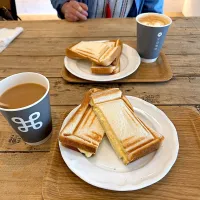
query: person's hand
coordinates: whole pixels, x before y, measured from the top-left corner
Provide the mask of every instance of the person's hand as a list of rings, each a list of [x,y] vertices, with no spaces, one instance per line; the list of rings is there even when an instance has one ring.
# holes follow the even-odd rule
[[[83,21],[87,20],[88,12],[87,13],[88,9],[88,8],[86,4],[77,2],[78,1],[72,0],[70,2],[66,2],[62,7],[61,10],[64,15],[65,19],[68,21],[72,22],[79,21]]]

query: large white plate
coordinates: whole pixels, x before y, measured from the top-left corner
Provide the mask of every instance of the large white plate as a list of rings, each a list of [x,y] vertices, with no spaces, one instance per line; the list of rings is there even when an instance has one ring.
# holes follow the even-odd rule
[[[141,59],[139,55],[136,50],[129,46],[125,44],[123,44],[123,48],[121,57],[120,58],[120,72],[116,74],[110,75],[102,75],[92,74],[91,69],[90,71],[91,62],[84,60],[75,60],[71,59],[66,56],[64,59],[64,64],[67,70],[74,75],[80,78],[92,81],[97,81],[101,82],[110,81],[121,79],[131,74],[137,70],[141,62]]]
[[[153,105],[138,98],[127,96],[136,113],[145,123],[156,131],[162,134],[165,138],[160,148],[156,151],[126,166],[122,162],[116,155],[106,137],[104,137],[103,141],[100,145],[96,155],[90,158],[87,158],[80,153],[69,149],[59,144],[62,157],[67,165],[75,174],[88,183],[95,186],[106,189],[120,191],[137,190],[146,187],[155,183],[164,177],[169,171],[175,162],[177,158],[179,147],[177,132],[173,124],[163,112]],[[64,127],[67,122],[72,116],[78,107],[70,113],[64,121],[62,128]]]

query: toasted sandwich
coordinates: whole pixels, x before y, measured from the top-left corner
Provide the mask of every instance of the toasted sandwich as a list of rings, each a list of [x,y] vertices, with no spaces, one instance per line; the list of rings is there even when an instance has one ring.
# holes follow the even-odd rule
[[[93,93],[91,97],[90,105],[92,105],[93,109],[101,124],[112,146],[119,158],[123,160],[124,164],[127,164],[148,154],[158,149],[164,137],[150,128],[141,120],[137,117],[131,105],[126,97],[122,95],[122,92],[117,88],[113,88],[115,89],[110,89]]]
[[[67,47],[66,54],[69,58],[76,59],[86,59],[91,61],[98,65],[104,66],[108,66],[112,63],[113,63],[115,59],[119,57],[121,55],[122,45],[119,39],[115,41],[107,41],[103,42],[93,41],[85,41],[79,42],[79,43],[68,48]]]
[[[111,65],[104,67],[106,66],[99,65],[93,62],[91,68],[92,73],[97,74],[102,74],[106,75],[107,74],[115,74],[119,72],[120,72],[120,60],[121,54],[111,63]],[[122,45],[120,41],[118,40],[115,44],[115,46],[119,46],[120,47],[120,51],[122,52]]]
[[[104,135],[104,131],[97,118],[92,108],[89,104],[90,99],[90,95],[94,92],[98,90],[99,89],[92,89],[88,92],[87,92],[81,105],[66,125],[61,132],[59,136],[59,140],[61,141],[62,145],[85,154],[88,157],[93,156],[91,155],[95,154],[102,139]]]

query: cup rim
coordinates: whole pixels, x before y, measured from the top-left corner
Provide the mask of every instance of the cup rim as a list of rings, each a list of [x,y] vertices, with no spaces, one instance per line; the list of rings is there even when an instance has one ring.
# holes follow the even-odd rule
[[[49,93],[50,85],[49,80],[43,75],[38,73],[32,72],[23,72],[21,73],[17,73],[7,77],[0,81],[0,85],[1,83],[1,82],[11,78],[15,76],[19,76],[25,74],[32,74],[37,75],[43,78],[44,78],[47,83],[47,88],[45,94],[37,101],[32,104],[29,105],[24,107],[12,109],[8,109],[2,108],[0,106],[0,111],[12,112],[25,110],[30,108],[36,105],[42,101],[47,95]]]
[[[158,13],[149,12],[147,13],[143,13],[139,14],[136,18],[137,23],[139,23],[141,25],[148,27],[156,28],[160,28],[170,26],[172,23],[172,19],[168,16],[164,14]],[[166,24],[168,25],[159,26],[155,26],[145,25],[140,22],[139,22],[139,18],[142,16],[149,15],[149,14],[157,16],[162,16],[168,19],[170,23]]]

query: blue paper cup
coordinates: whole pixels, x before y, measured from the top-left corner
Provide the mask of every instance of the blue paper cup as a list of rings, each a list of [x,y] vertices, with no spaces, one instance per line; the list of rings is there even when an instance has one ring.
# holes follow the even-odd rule
[[[137,50],[141,58],[142,62],[149,63],[155,62],[157,59],[160,53],[162,47],[169,28],[172,22],[171,18],[163,14],[153,13],[144,13],[142,14],[141,14],[136,17],[137,25]],[[146,25],[140,22],[140,21],[143,17],[147,17],[154,16],[155,16],[163,18],[167,24],[162,26],[154,26]]]
[[[50,85],[48,79],[44,76],[40,74],[36,73],[28,72],[24,72],[10,76],[0,81],[0,96],[7,90],[18,85],[28,83],[33,83],[41,85],[46,88],[46,93],[36,102],[28,106],[22,108],[14,109],[8,109],[0,108],[0,111],[14,130],[15,130],[26,143],[30,145],[39,145],[45,142],[50,138],[52,129],[52,124],[49,93]],[[20,101],[20,99],[16,99],[16,101]]]

